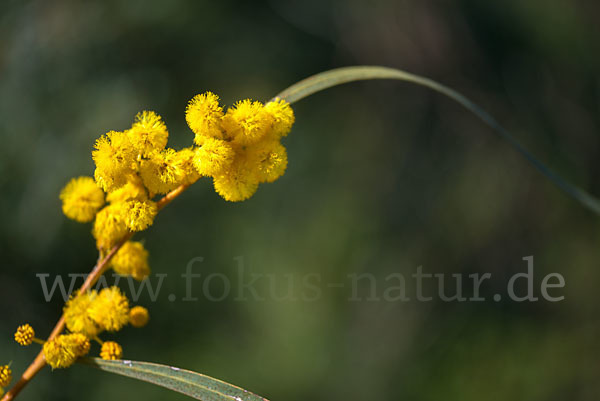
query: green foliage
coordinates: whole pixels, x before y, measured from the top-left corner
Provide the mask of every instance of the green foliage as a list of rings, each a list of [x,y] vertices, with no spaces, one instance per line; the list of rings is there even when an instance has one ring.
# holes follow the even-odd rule
[[[84,358],[79,362],[101,370],[120,375],[151,383],[189,396],[202,401],[265,401],[267,400],[248,391],[219,380],[191,371],[153,363],[130,361],[109,361],[96,358]]]

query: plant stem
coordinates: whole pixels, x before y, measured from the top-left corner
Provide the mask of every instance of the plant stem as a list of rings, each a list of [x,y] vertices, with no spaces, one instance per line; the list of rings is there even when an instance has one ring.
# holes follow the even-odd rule
[[[1,401],[12,401],[46,364],[45,358],[42,349],[37,356],[10,390],[6,392]],[[129,232],[118,244],[113,247],[107,255],[99,260],[90,273],[79,290],[79,292],[85,292],[91,288],[109,267],[109,263],[112,258],[118,251],[135,233]],[[167,194],[157,202],[157,209],[160,210],[166,206],[187,189],[191,183],[181,185]],[[46,341],[50,341],[59,335],[65,329],[65,319],[63,313]]]
[[[287,101],[292,104],[308,96],[326,89],[346,83],[357,81],[377,79],[392,79],[409,82],[425,87],[444,95],[455,101],[471,112],[497,133],[503,139],[507,142],[542,174],[568,195],[596,214],[600,216],[600,200],[584,190],[562,178],[540,161],[522,145],[516,138],[488,113],[475,103],[460,93],[448,87],[430,79],[398,69],[376,66],[356,66],[339,68],[319,73],[296,83],[276,95],[271,101],[279,98]]]

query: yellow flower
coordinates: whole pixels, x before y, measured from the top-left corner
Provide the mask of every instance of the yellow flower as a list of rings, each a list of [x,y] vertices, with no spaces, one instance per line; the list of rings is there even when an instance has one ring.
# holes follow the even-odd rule
[[[259,181],[255,170],[250,168],[248,159],[243,155],[238,155],[231,167],[221,175],[214,177],[214,187],[217,193],[222,196],[225,200],[234,202],[246,200],[252,196],[256,191],[258,187]]]
[[[134,327],[139,328],[143,327],[148,323],[149,319],[149,313],[147,309],[141,306],[135,306],[130,310],[129,319],[130,324]]]
[[[184,175],[184,180],[183,178],[182,183],[190,185],[197,181],[200,177],[200,174],[196,168],[194,162],[196,155],[196,151],[194,147],[189,147],[181,150],[177,152],[175,160],[175,164],[181,169]]]
[[[258,178],[260,182],[273,182],[285,173],[287,165],[287,153],[285,147],[278,141],[267,141],[258,144],[248,150]]]
[[[126,183],[126,177],[134,172],[137,154],[126,133],[122,132],[111,131],[99,138],[95,144],[95,149],[92,153],[92,157],[96,165],[96,169],[94,175],[97,183],[104,191],[109,192],[120,187]]]
[[[220,174],[231,165],[235,157],[235,152],[229,143],[223,140],[211,138],[207,138],[201,147],[197,149],[196,154],[193,161],[196,168],[199,173],[206,176],[215,176]]]
[[[100,357],[105,360],[117,360],[122,358],[123,352],[122,348],[117,342],[107,341],[102,344],[101,350]]]
[[[16,332],[14,335],[15,341],[19,344],[23,346],[27,346],[32,343],[35,336],[35,332],[31,325],[25,324],[18,327]]]
[[[292,109],[290,105],[287,101],[278,98],[270,102],[265,105],[265,110],[270,113],[273,119],[272,127],[271,127],[273,138],[279,138],[287,136],[295,120],[295,117]]]
[[[160,151],[164,149],[168,140],[168,132],[166,126],[159,115],[152,111],[144,111],[137,114],[131,129],[127,131],[128,137],[136,152],[144,157],[146,157],[152,153]]]
[[[86,355],[89,353],[91,346],[89,338],[83,334],[79,333],[71,333],[73,334],[64,335],[63,340],[65,344],[68,348],[72,349],[74,353],[77,357],[81,357]]]
[[[73,350],[66,346],[62,340],[62,336],[58,336],[58,337],[45,343],[43,347],[43,351],[46,361],[53,369],[60,368],[66,368],[72,365],[77,358]]]
[[[126,235],[128,231],[123,207],[123,203],[115,203],[105,207],[97,213],[92,232],[93,235],[96,240],[98,249],[109,249],[113,246]]]
[[[263,104],[257,101],[253,101],[246,99],[237,103],[234,107],[228,109],[222,121],[222,126],[228,137],[232,138],[233,142],[243,145],[250,145],[258,142],[266,135],[268,130],[273,123],[273,117],[269,112],[265,111]]]
[[[77,358],[83,356],[89,352],[90,344],[86,336],[79,334],[70,334],[66,335],[60,335],[54,339],[46,342],[43,347],[43,351],[46,361],[53,369],[60,368],[66,368],[70,366],[75,362]]]
[[[67,302],[64,308],[64,315],[67,328],[74,333],[81,333],[89,337],[94,337],[102,330],[99,326],[92,318],[88,312],[98,295],[97,291],[94,290],[82,293],[70,298]]]
[[[132,231],[141,231],[152,225],[154,218],[158,212],[155,202],[149,200],[141,202],[136,200],[134,200],[123,203],[123,211],[124,221],[127,228]]]
[[[111,264],[116,273],[123,275],[130,275],[140,281],[147,277],[150,273],[150,269],[148,263],[148,252],[140,242],[128,241],[119,250],[112,259]]]
[[[224,138],[221,126],[221,121],[223,117],[223,109],[219,104],[219,100],[218,96],[210,92],[197,95],[189,101],[186,110],[186,120],[190,128],[195,134],[194,142],[198,145],[203,145],[205,138],[215,138],[222,139]]]
[[[84,176],[71,179],[68,183],[62,190],[59,197],[62,201],[62,209],[64,214],[69,218],[82,223],[92,221],[96,213],[104,204],[104,192],[98,187],[93,178]]]
[[[96,324],[101,328],[108,331],[117,331],[127,324],[129,319],[129,303],[127,299],[121,292],[118,287],[112,287],[101,290],[88,309],[87,312]]]
[[[177,161],[177,152],[172,149],[167,149],[161,152],[151,155],[151,158],[140,161],[140,175],[145,186],[153,193],[166,194],[181,184],[185,178],[185,173],[181,166]]]
[[[9,366],[10,365],[2,365],[4,366],[0,366],[0,387],[7,387],[10,383],[12,379],[12,372]]]
[[[109,202],[113,203],[124,202],[129,200],[133,200],[144,201],[148,199],[148,195],[147,191],[142,182],[141,178],[137,175],[132,175],[127,178],[127,182],[121,187],[107,194],[106,199]]]

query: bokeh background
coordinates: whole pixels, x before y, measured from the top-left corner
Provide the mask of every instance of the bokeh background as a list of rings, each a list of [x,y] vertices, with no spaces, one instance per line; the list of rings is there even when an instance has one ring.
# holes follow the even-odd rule
[[[600,313],[598,305],[600,219],[563,194],[475,118],[446,98],[414,85],[381,81],[345,85],[305,99],[294,106],[297,122],[286,142],[290,160],[287,174],[274,184],[263,185],[252,199],[239,205],[225,202],[215,194],[208,180],[199,182],[160,215],[152,228],[139,236],[150,250],[153,273],[168,274],[155,303],[146,294],[138,301],[151,309],[152,322],[143,330],[128,328],[114,336],[123,345],[128,359],[152,361],[195,370],[236,384],[274,400],[598,400]],[[288,1],[84,1],[4,0],[0,5],[0,295],[0,363],[11,361],[16,376],[34,357],[37,349],[21,349],[11,339],[16,325],[29,321],[45,337],[60,314],[61,299],[45,302],[36,273],[87,273],[97,257],[89,226],[69,221],[61,214],[58,192],[72,176],[93,174],[91,150],[95,138],[109,130],[127,129],[138,110],[157,110],[170,129],[170,145],[177,148],[190,145],[193,138],[183,119],[187,100],[206,89],[218,93],[226,105],[245,97],[266,100],[287,86],[314,73],[339,66],[373,64],[396,67],[429,76],[463,92],[498,118],[525,146],[564,177],[600,195],[600,76],[599,3],[584,1],[508,0],[416,1],[301,0]],[[427,273],[493,274],[481,290],[486,302],[411,302],[349,301],[348,274],[373,273],[380,295],[390,273],[413,274],[419,265]],[[186,397],[146,384],[81,366],[62,371],[44,370],[21,396],[23,400],[182,400]],[[312,302],[273,299],[264,280],[258,286],[266,301],[209,301],[202,295],[202,278],[193,282],[197,302],[182,302],[186,284],[180,276],[189,260],[200,255],[205,261],[193,269],[205,276],[219,271],[232,279],[232,295],[237,291],[235,257],[243,257],[246,274],[273,274],[278,294],[287,293],[287,276],[299,282],[307,274],[320,274],[322,295]],[[491,295],[504,292],[509,276],[526,270],[522,257],[534,255],[536,292],[544,275],[558,271],[566,280],[562,303],[493,301]],[[222,287],[215,279],[209,289],[217,295]],[[327,288],[328,283],[346,282],[345,288]]]

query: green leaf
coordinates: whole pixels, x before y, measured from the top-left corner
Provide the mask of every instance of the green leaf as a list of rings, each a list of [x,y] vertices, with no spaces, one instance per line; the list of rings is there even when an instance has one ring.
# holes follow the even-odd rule
[[[266,399],[231,384],[191,371],[158,364],[125,360],[109,361],[96,358],[83,358],[78,361],[83,364],[97,368],[101,370],[144,381],[178,392],[199,400],[208,401],[267,401]]]
[[[289,87],[274,97],[284,99],[290,103],[294,103],[310,95],[329,88],[349,82],[378,79],[389,79],[409,82],[429,88],[450,98],[458,103],[474,114],[495,131],[501,138],[505,140],[532,165],[562,190],[585,207],[597,214],[600,215],[600,201],[585,191],[565,180],[555,173],[536,158],[527,150],[504,128],[489,114],[462,94],[433,80],[397,69],[378,66],[355,66],[335,69],[317,74],[303,80]]]

